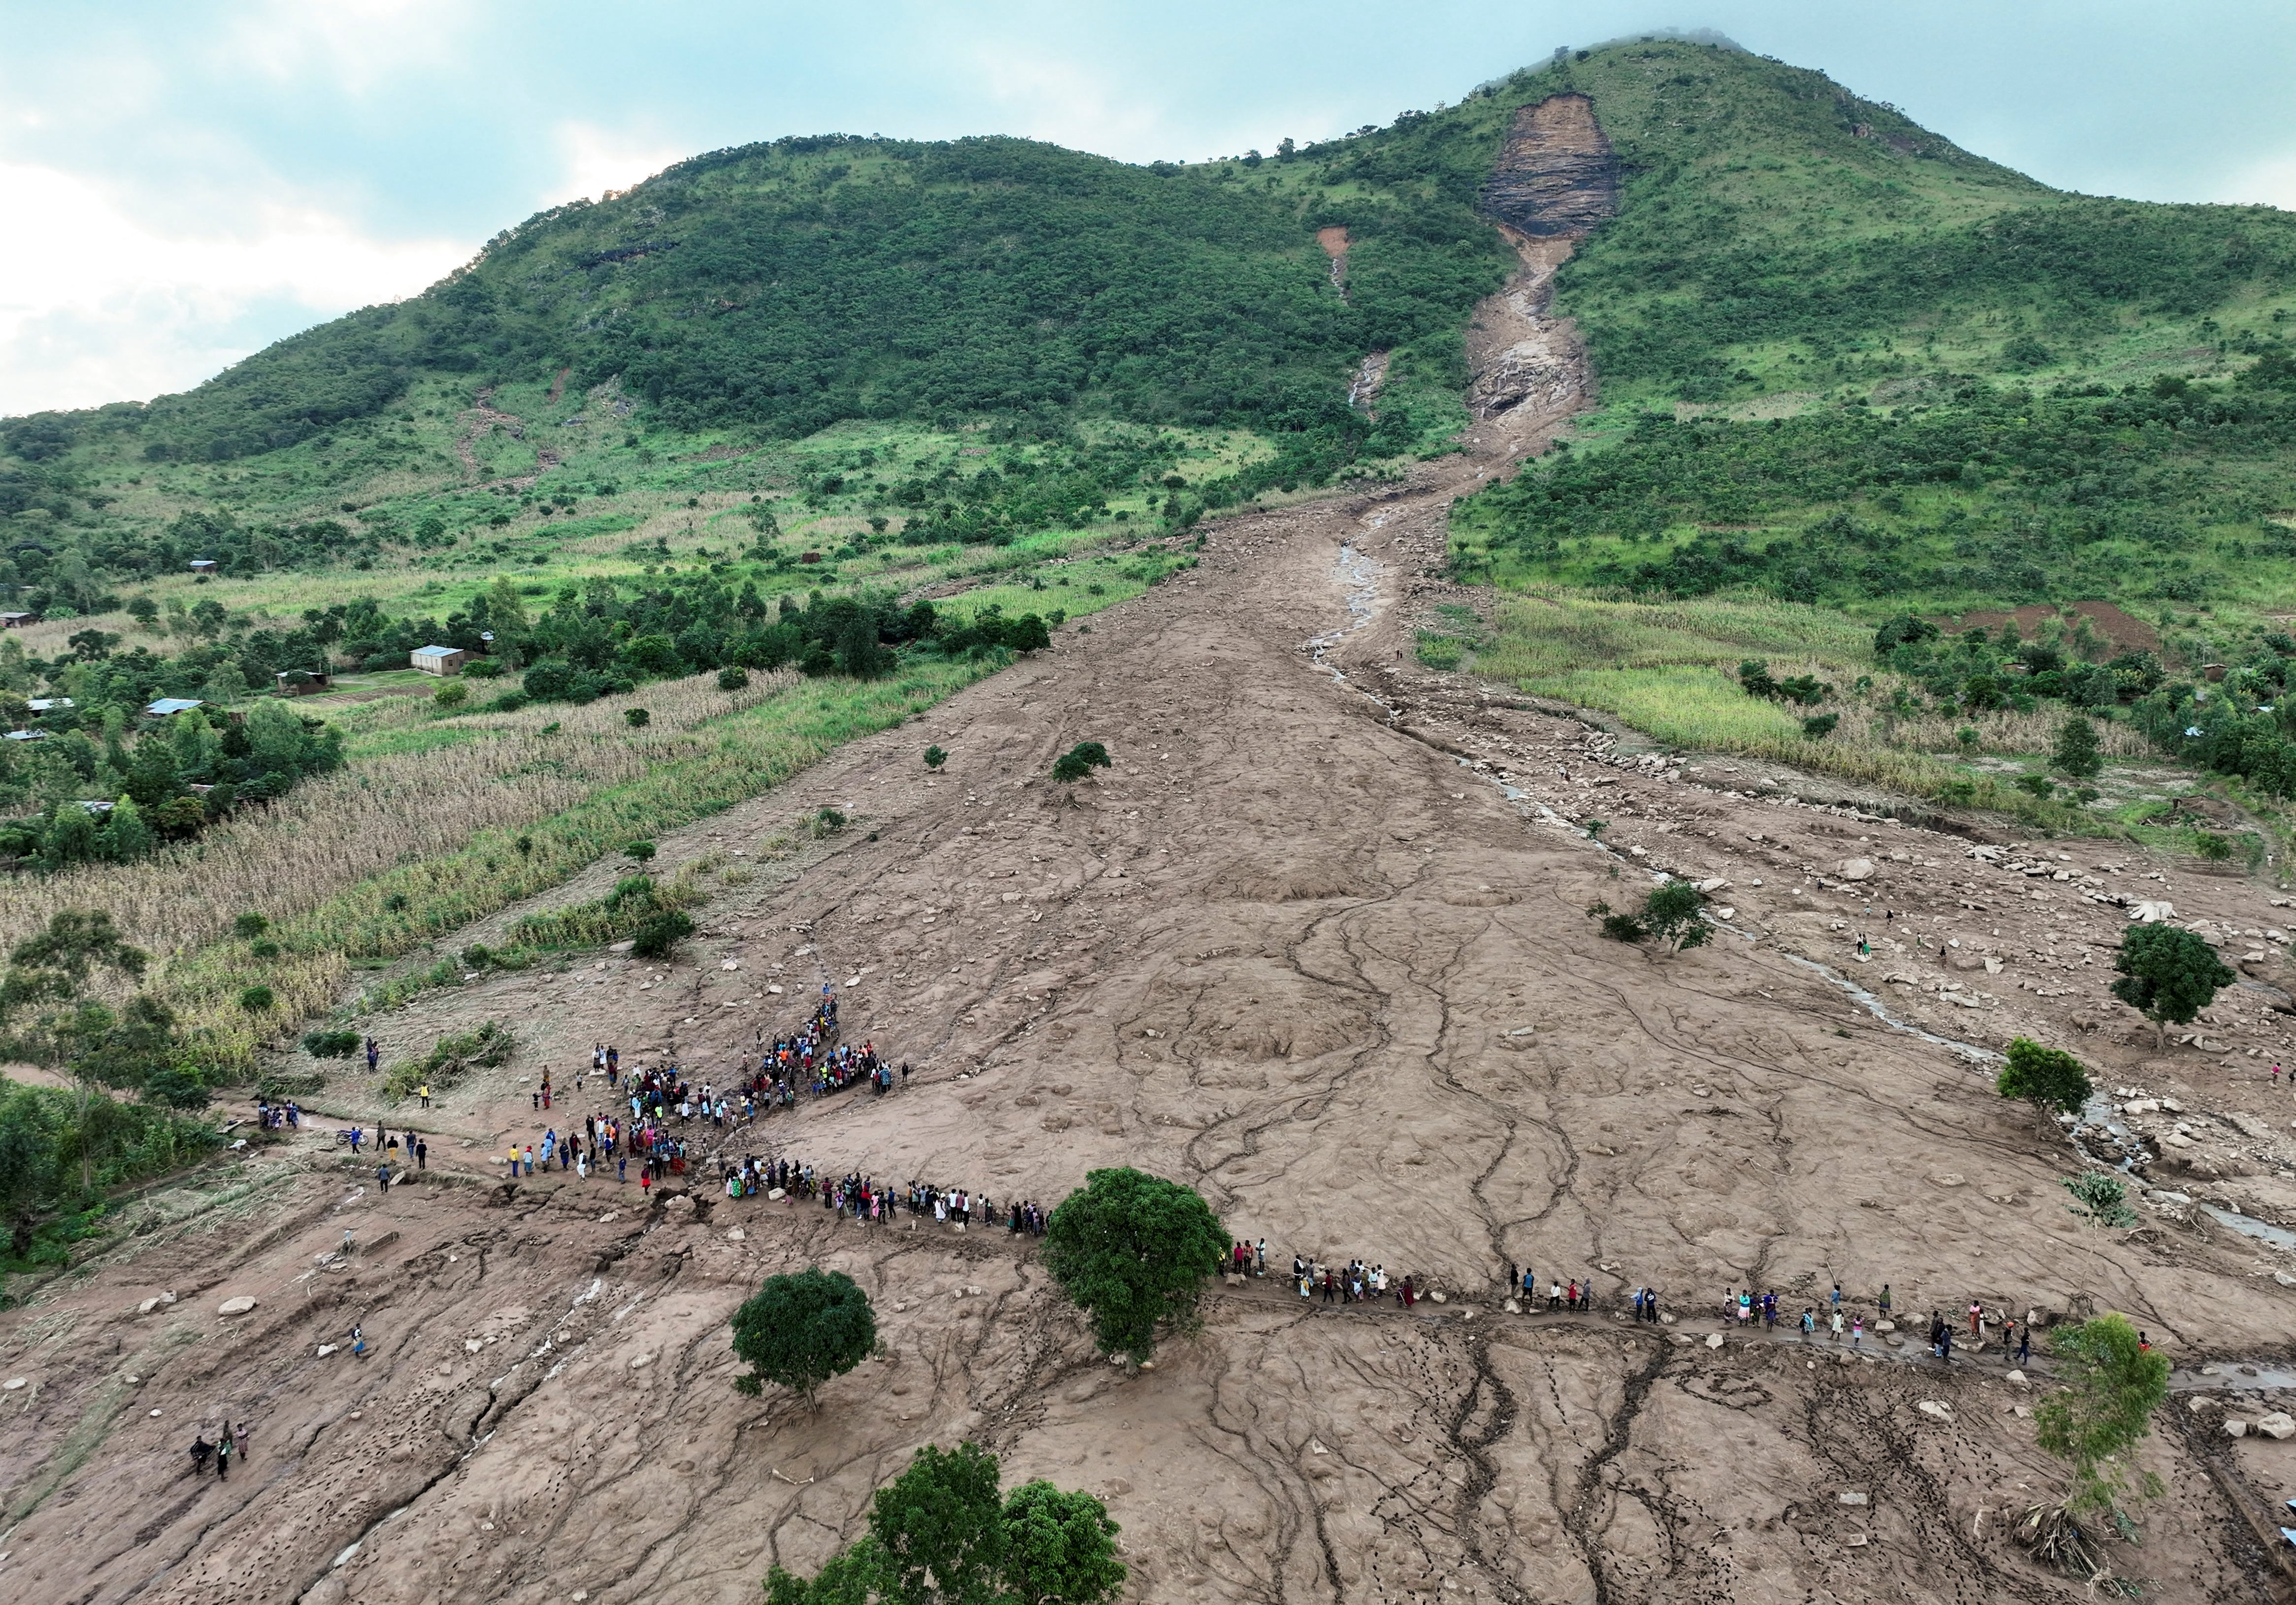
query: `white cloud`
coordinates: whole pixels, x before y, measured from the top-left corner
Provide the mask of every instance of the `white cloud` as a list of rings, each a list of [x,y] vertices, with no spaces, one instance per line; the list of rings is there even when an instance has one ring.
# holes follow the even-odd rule
[[[2296,211],[2296,151],[2266,158],[2245,166],[2213,187],[2212,200],[2233,203],[2259,203]]]
[[[1133,161],[1196,157],[1166,125],[1164,107],[1083,61],[1025,53],[999,45],[977,52],[980,84],[994,102],[1019,113],[1012,123],[977,130],[1036,138]]]
[[[363,94],[391,82],[408,66],[452,64],[474,9],[454,0],[264,0],[220,37],[221,54],[234,65],[244,65],[279,81],[293,81],[322,75],[340,88]]]
[[[0,209],[19,241],[40,241],[40,249],[0,254],[0,414],[91,405],[185,389],[268,340],[342,310],[416,293],[470,255],[468,245],[442,240],[394,242],[374,239],[321,209],[287,202],[250,201],[236,227],[210,225],[198,233],[158,227],[88,178],[43,167],[0,162]]]
[[[598,201],[608,190],[625,191],[693,152],[670,143],[583,122],[565,121],[556,126],[554,135],[561,163],[560,192],[542,198],[546,204],[558,204],[581,196]]]

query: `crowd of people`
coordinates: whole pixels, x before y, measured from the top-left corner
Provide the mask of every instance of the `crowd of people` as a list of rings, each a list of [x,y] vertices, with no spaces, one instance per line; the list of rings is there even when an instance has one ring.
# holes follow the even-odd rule
[[[907,1082],[910,1065],[893,1066],[869,1044],[840,1043],[838,998],[824,984],[802,1029],[767,1041],[760,1031],[754,1060],[743,1058],[729,1087],[691,1084],[677,1063],[624,1069],[618,1046],[596,1044],[588,1071],[619,1096],[612,1113],[602,1106],[562,1135],[552,1126],[534,1142],[512,1143],[506,1157],[512,1176],[531,1176],[537,1164],[588,1178],[611,1168],[617,1182],[627,1182],[635,1161],[642,1191],[702,1163],[685,1133],[699,1119],[721,1135],[754,1123],[760,1114],[793,1107],[800,1095],[827,1096],[866,1080],[880,1096]],[[915,1180],[901,1186],[854,1169],[838,1175],[791,1157],[733,1156],[715,1151],[718,1183],[729,1200],[759,1197],[818,1205],[841,1220],[890,1224],[906,1210],[914,1227],[926,1220],[959,1230],[1001,1225],[1014,1238],[1044,1236],[1048,1213],[1034,1200],[1012,1198],[1000,1207],[988,1196]],[[1423,1280],[1353,1257],[1341,1265],[1295,1254],[1290,1281],[1300,1298],[1336,1306],[1388,1300],[1410,1310],[1427,1296]],[[1510,1306],[1529,1313],[1595,1314],[1597,1300],[1593,1275],[1538,1277],[1531,1268],[1510,1264],[1504,1286]],[[1793,1325],[1804,1339],[1825,1337],[1860,1350],[1871,1322],[1835,1282],[1825,1307],[1807,1306]],[[2030,1355],[2030,1332],[2005,1312],[1969,1306],[1967,1347],[1983,1348],[1989,1336],[2021,1364]],[[1775,1331],[1783,1313],[1778,1294],[1748,1288],[1726,1290],[1721,1313],[1724,1324]],[[1226,1268],[1233,1274],[1263,1278],[1268,1273],[1267,1241],[1235,1241]],[[1949,1362],[1956,1339],[1955,1323],[1932,1311],[1928,1341],[1934,1359]],[[1638,1323],[1661,1321],[1659,1290],[1637,1285],[1631,1291],[1628,1316]],[[264,1125],[299,1126],[299,1109],[261,1103]],[[399,1137],[381,1127],[373,1138],[388,1166],[398,1157]],[[538,1111],[552,1108],[554,1087],[546,1069],[533,1100]],[[1885,1283],[1875,1299],[1875,1322],[1890,1320],[1893,1293]],[[406,1157],[421,1167],[428,1151],[412,1131],[406,1133]],[[343,1135],[357,1153],[368,1139],[356,1124]]]
[[[834,1209],[840,1220],[853,1219],[873,1223],[891,1221],[906,1209],[914,1225],[926,1219],[963,1230],[977,1224],[988,1228],[1002,1224],[1013,1236],[1043,1236],[1047,1215],[1034,1200],[1012,1199],[1001,1208],[988,1196],[914,1180],[904,1186],[883,1183],[857,1171],[832,1177],[808,1162],[786,1158],[761,1159],[752,1154],[737,1161],[721,1158],[721,1182],[729,1200],[758,1196],[786,1199],[791,1205],[816,1199],[824,1209]]]

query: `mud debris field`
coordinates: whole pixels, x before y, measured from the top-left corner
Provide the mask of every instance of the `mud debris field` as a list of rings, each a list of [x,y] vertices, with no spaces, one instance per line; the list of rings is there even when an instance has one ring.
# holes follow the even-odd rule
[[[2072,1601],[2081,1590],[2033,1568],[2005,1535],[2013,1514],[2057,1486],[1997,1343],[1940,1368],[1894,1331],[1858,1353],[1715,1330],[1726,1290],[1774,1288],[1796,1313],[1837,1283],[1865,1311],[1886,1282],[1898,1310],[2128,1311],[2179,1363],[2179,1386],[2143,1457],[2168,1483],[2123,1564],[2159,1600],[2255,1601],[2282,1585],[2253,1523],[2296,1489],[2296,1445],[2223,1434],[2287,1396],[2291,1258],[2209,1211],[2296,1224],[2296,1109],[2267,1072],[2292,1048],[2285,982],[2246,942],[2285,918],[2261,886],[2084,844],[2015,843],[1892,822],[1707,760],[1646,761],[1565,715],[1406,667],[1408,595],[1439,554],[1448,498],[1521,458],[1584,395],[1576,342],[1542,313],[1551,239],[1485,315],[1484,342],[1508,364],[1470,452],[1385,495],[1242,516],[1211,527],[1201,565],[898,730],[857,743],[780,790],[662,843],[658,867],[754,846],[828,802],[853,823],[801,864],[715,896],[678,963],[605,958],[430,995],[377,1028],[390,1053],[488,1017],[514,1019],[528,1045],[429,1113],[430,1169],[384,1196],[319,1131],[151,1198],[135,1234],[0,1322],[0,1421],[8,1424],[0,1593],[12,1601],[747,1601],[770,1563],[808,1569],[858,1532],[868,1494],[922,1443],[977,1437],[1022,1476],[1094,1489],[1122,1525],[1133,1598],[1177,1601]],[[841,988],[847,1032],[918,1067],[905,1090],[816,1101],[734,1135],[743,1151],[1054,1202],[1095,1167],[1129,1163],[1191,1182],[1275,1261],[1364,1257],[1444,1290],[1418,1310],[1304,1304],[1275,1282],[1213,1288],[1204,1330],[1135,1375],[1100,1359],[1029,1250],[1003,1233],[840,1224],[819,1208],[546,1175],[508,1185],[489,1156],[540,1131],[529,1079],[549,1064],[562,1088],[594,1042],[725,1070],[825,980]],[[2152,1159],[2141,1231],[2086,1229],[2062,1206],[2070,1140],[1993,1095],[1980,1051],[2021,1032],[2074,1047],[2144,1112],[2114,1118]],[[802,1404],[734,1393],[726,1316],[765,1274],[816,1262],[849,1272],[876,1302],[888,1352]],[[2253,982],[2166,1052],[2106,993],[2110,947],[2137,899],[2207,923]],[[1606,943],[1585,911],[1660,869],[1724,885],[1732,934],[1679,956]],[[1595,1285],[1595,1315],[1510,1313],[1499,1283],[1510,1264]],[[184,1446],[226,1416],[252,1423],[251,1454],[227,1483],[189,1475]],[[1078,740],[1106,742],[1117,767],[1071,792],[1045,777]],[[1647,1283],[1677,1320],[1632,1326],[1615,1312]],[[376,1352],[320,1354],[359,1322]],[[1600,794],[1605,843],[1574,828]]]

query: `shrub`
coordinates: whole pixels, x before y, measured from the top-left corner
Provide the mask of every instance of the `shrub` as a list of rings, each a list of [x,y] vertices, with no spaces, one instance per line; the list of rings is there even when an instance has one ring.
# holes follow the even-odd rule
[[[479,659],[464,664],[462,673],[465,677],[481,679],[494,679],[501,677],[504,671],[501,662],[492,659]]]
[[[244,987],[238,995],[242,1008],[250,1012],[263,1012],[272,1008],[275,1002],[273,988],[261,984]]]
[[[677,942],[693,934],[696,928],[692,919],[681,911],[668,910],[647,918],[638,928],[633,938],[633,953],[641,957],[660,959],[670,956]]]
[[[2203,831],[2196,834],[2195,849],[2201,856],[2213,862],[2223,862],[2232,858],[2234,848],[2230,839],[2220,833]]]
[[[1096,1344],[1103,1353],[1126,1353],[1137,1362],[1152,1353],[1157,1323],[1168,1320],[1185,1330],[1193,1326],[1202,1284],[1215,1271],[1230,1241],[1218,1215],[1189,1187],[1128,1167],[1088,1172],[1085,1187],[1064,1199],[1047,1221],[1045,1257],[1046,1268],[1065,1295],[1091,1318]]]
[[[923,760],[929,770],[938,771],[947,761],[950,755],[944,749],[936,744],[928,746],[923,754]]]
[[[2079,1217],[2101,1226],[2123,1228],[2136,1225],[2137,1218],[2126,1201],[2126,1185],[2116,1177],[2102,1171],[2089,1170],[2071,1178],[2064,1178],[2060,1182],[2074,1200],[2067,1208]]]
[[[458,680],[454,680],[438,688],[431,700],[434,708],[444,709],[455,709],[462,708],[470,699],[469,688]]]
[[[809,822],[810,833],[816,839],[824,839],[842,830],[848,823],[847,817],[833,806],[823,805]]]
[[[492,1068],[506,1062],[517,1047],[515,1033],[505,1022],[488,1020],[469,1033],[443,1035],[422,1059],[393,1067],[385,1077],[383,1093],[393,1100],[410,1096],[420,1085],[453,1086],[472,1068]]]
[[[257,940],[250,945],[250,954],[258,960],[271,960],[279,956],[282,951],[280,944],[266,938]]]
[[[750,675],[745,667],[735,665],[722,668],[718,671],[716,683],[718,689],[723,692],[733,692],[744,689],[750,684]]]
[[[656,856],[657,850],[655,844],[649,840],[635,840],[626,844],[623,850],[624,856],[641,864],[648,863]]]
[[[1057,782],[1071,784],[1086,779],[1095,767],[1112,767],[1112,760],[1103,744],[1095,741],[1079,743],[1054,762],[1051,776]]]
[[[301,1045],[306,1052],[319,1058],[346,1058],[356,1052],[362,1044],[362,1036],[358,1031],[347,1029],[320,1029],[306,1034],[301,1040]]]
[[[1805,717],[1801,722],[1803,734],[1807,739],[1820,740],[1830,734],[1839,723],[1840,715],[1832,713]]]
[[[632,728],[644,728],[650,724],[650,710],[642,707],[634,707],[624,710],[623,717],[627,725]]]
[[[234,935],[242,939],[252,939],[262,936],[270,929],[270,922],[265,915],[251,911],[238,914],[234,922]]]
[[[1670,879],[1647,895],[1643,909],[1634,913],[1614,913],[1606,902],[1597,902],[1587,912],[1602,919],[1602,933],[1606,938],[1633,944],[1654,937],[1677,952],[1703,945],[1710,937],[1710,929],[1700,915],[1707,898],[1690,882]]]
[[[731,1316],[734,1355],[751,1368],[750,1373],[734,1379],[737,1390],[755,1396],[767,1380],[802,1394],[811,1403],[821,1383],[851,1371],[876,1349],[876,1322],[866,1296],[849,1276],[812,1267],[796,1273],[774,1275]]]
[[[2093,1088],[2079,1060],[2067,1052],[2044,1046],[2021,1036],[2010,1043],[2005,1065],[1996,1083],[2001,1097],[2026,1099],[2046,1112],[2079,1113],[2091,1095]]]

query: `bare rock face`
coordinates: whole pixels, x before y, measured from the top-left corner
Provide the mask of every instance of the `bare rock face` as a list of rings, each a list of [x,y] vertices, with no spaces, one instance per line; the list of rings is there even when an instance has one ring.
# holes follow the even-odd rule
[[[1595,118],[1591,102],[1583,94],[1558,94],[1517,111],[1496,169],[1483,189],[1483,204],[1488,212],[1525,235],[1579,237],[1617,213],[1621,166]]]

